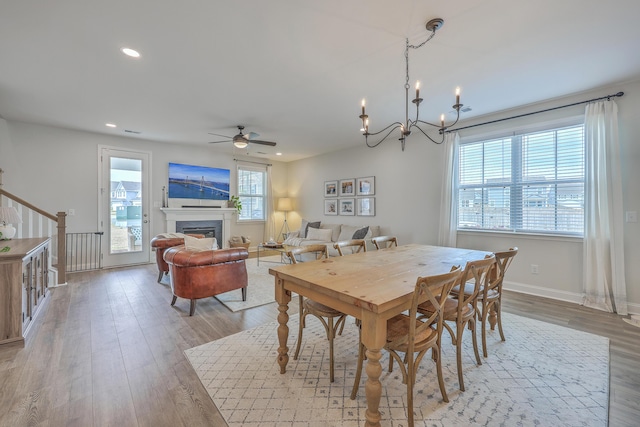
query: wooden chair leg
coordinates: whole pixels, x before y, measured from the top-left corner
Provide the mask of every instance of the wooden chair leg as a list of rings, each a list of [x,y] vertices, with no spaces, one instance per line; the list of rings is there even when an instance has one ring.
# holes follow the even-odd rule
[[[333,383],[334,381],[334,345],[333,345],[335,333],[334,326],[334,321],[333,317],[329,317],[328,320],[328,332],[327,330],[328,335],[330,355],[330,382]]]
[[[482,314],[481,326],[482,330],[482,337],[483,355],[485,358],[488,357],[487,345],[486,336],[486,326],[489,309],[490,308],[486,305],[483,309]]]
[[[191,299],[190,302],[190,311],[189,316],[193,316],[194,312],[195,312],[196,300],[197,299]]]
[[[304,322],[306,314],[304,312],[303,305],[302,296],[299,296],[299,318],[299,326],[298,337],[297,341],[296,348],[293,359],[297,361],[300,350],[304,325]]]
[[[159,274],[157,281],[159,283],[160,283],[163,276],[164,276],[164,272],[160,271]]]
[[[173,295],[171,303],[171,306],[175,306],[174,305],[177,299],[177,296],[175,295]]]
[[[501,319],[501,300],[499,300],[495,302],[495,310],[497,314],[497,321],[499,333],[502,341],[506,341],[505,338],[503,331]]]
[[[359,386],[361,378],[364,355],[365,348],[359,339],[359,347],[357,367],[356,373],[354,381],[354,385],[352,389],[351,396],[350,395],[351,400],[355,400]]]
[[[459,386],[461,391],[465,391],[464,385],[462,363],[462,338],[464,330],[464,324],[458,323],[456,333],[457,331],[456,342],[456,353],[458,376],[459,382]],[[435,363],[440,363],[437,359]],[[435,353],[435,349],[431,351]]]
[[[482,365],[482,362],[479,353],[477,339],[476,332],[476,328],[477,324],[475,320],[475,318],[473,318],[469,320],[469,324],[472,335],[472,341],[474,349],[477,365]]]
[[[439,385],[442,396],[444,402],[448,403],[449,401],[446,391],[444,382],[443,378],[441,358],[440,349],[437,345],[432,348],[432,352],[436,352],[436,364],[438,380]]]

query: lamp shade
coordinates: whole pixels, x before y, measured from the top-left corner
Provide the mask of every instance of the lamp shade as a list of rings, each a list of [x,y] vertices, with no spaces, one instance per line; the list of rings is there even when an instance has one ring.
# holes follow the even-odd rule
[[[15,207],[0,207],[0,225],[15,224],[22,223],[22,220]]]
[[[278,201],[277,210],[280,211],[285,211],[285,212],[293,210],[292,203],[291,199],[286,197],[282,198],[281,197]]]

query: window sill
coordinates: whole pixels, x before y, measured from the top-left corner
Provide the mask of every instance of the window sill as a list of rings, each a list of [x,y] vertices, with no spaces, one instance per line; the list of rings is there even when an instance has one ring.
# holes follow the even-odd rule
[[[563,241],[577,243],[582,243],[585,237],[581,236],[559,235],[550,234],[530,233],[505,231],[481,230],[463,229],[465,230],[457,230],[458,234],[480,235],[495,236],[495,237],[502,236],[509,236],[509,238],[532,240],[559,241]]]

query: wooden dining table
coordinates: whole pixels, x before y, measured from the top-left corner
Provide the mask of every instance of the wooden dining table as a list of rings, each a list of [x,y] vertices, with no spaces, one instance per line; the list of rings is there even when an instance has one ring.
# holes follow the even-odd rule
[[[409,309],[417,278],[449,272],[453,265],[463,268],[467,262],[482,259],[491,252],[457,248],[410,244],[391,248],[271,268],[269,272],[275,277],[275,298],[278,303],[278,332],[279,346],[277,358],[281,374],[285,373],[289,359],[287,343],[289,333],[287,309],[293,292],[321,303],[361,320],[361,339],[366,348],[367,363],[365,371],[368,376],[365,387],[367,403],[365,426],[380,426],[381,417],[379,407],[382,391],[380,379],[382,368],[380,361],[386,341],[388,319]]]

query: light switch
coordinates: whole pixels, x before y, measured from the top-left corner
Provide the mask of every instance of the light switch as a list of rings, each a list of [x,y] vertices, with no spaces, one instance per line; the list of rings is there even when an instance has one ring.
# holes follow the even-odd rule
[[[635,223],[638,221],[637,212],[638,211],[627,211],[626,214],[626,222],[629,223]]]

